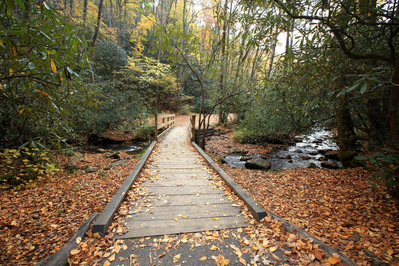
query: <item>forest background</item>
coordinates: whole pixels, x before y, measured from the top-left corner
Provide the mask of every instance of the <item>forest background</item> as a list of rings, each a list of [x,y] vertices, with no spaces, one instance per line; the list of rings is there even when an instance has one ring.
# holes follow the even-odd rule
[[[153,1],[102,0],[94,1],[41,1],[5,0],[1,2],[0,31],[1,67],[0,144],[2,148],[59,148],[62,144],[112,128],[147,138],[152,131],[147,118],[153,114],[165,110],[187,114],[191,112],[200,113],[199,127],[204,129],[210,114],[218,112],[220,124],[226,124],[228,112],[234,112],[239,122],[233,137],[240,142],[278,142],[287,140],[298,134],[307,133],[317,127],[332,126],[338,130],[339,157],[344,167],[354,167],[360,165],[356,158],[361,140],[372,150],[389,145],[387,152],[395,155],[399,141],[397,116],[399,73],[398,53],[399,7],[398,1],[379,1],[375,0],[341,1],[279,1]],[[372,160],[381,166],[397,162],[397,157],[378,152]],[[398,183],[392,175],[386,178],[390,187],[398,187]],[[399,169],[388,168],[398,174]]]
[[[56,166],[46,161],[48,150],[61,149],[91,135],[98,135],[110,128],[132,133],[139,139],[150,139],[153,130],[148,118],[157,112],[200,113],[200,128],[206,129],[208,116],[217,112],[220,124],[227,124],[228,113],[235,112],[237,123],[233,136],[235,141],[243,143],[286,142],[298,134],[306,134],[319,127],[336,128],[338,135],[339,157],[344,168],[358,166],[365,157],[382,170],[379,177],[393,195],[398,195],[399,155],[398,111],[399,91],[399,1],[356,0],[265,0],[243,1],[230,0],[212,1],[165,0],[154,1],[98,0],[37,1],[33,0],[2,0],[0,4],[0,142],[3,169],[1,183],[18,180],[29,183],[36,176],[55,172]],[[200,145],[205,148],[205,138]]]

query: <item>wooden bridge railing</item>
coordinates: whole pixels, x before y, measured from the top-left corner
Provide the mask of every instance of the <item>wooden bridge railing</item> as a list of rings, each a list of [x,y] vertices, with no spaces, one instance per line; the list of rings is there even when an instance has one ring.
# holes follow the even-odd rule
[[[191,141],[194,142],[195,142],[195,119],[196,115],[191,115],[190,122],[190,128],[189,128],[191,136]]]
[[[155,114],[155,138],[157,140],[161,137],[170,129],[174,126],[175,122],[175,114],[165,114],[161,113],[163,114]],[[163,129],[161,133],[158,136],[158,131],[159,129]],[[160,120],[163,122],[159,123],[159,121]]]

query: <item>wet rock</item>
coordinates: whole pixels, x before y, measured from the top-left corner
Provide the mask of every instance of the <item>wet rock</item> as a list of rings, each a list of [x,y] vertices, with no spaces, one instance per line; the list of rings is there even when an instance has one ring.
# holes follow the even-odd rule
[[[250,151],[248,149],[244,149],[242,150],[241,151],[242,154],[246,154]]]
[[[244,156],[243,155],[240,159],[240,161],[247,161],[251,159],[251,158]]]
[[[109,158],[116,159],[120,159],[119,152],[115,152],[113,153],[108,154],[104,157]]]
[[[222,164],[226,164],[226,161],[224,157],[220,156],[218,158],[218,162]]]
[[[324,157],[320,157],[316,160],[321,161],[325,161],[328,160]]]
[[[117,166],[121,166],[125,164],[126,163],[128,162],[125,160],[119,160],[117,161],[113,163],[112,163],[104,168],[104,170],[108,170],[112,168],[113,167]]]
[[[374,261],[373,259],[372,265],[374,266],[389,265],[389,264],[383,261],[376,259]]]
[[[309,152],[310,155],[318,155],[318,152],[314,151]]]
[[[297,149],[293,152],[300,153],[304,153],[301,151],[303,150]]]
[[[271,163],[261,158],[254,158],[247,161],[246,160],[245,167],[248,169],[270,169],[271,167]]]
[[[321,165],[323,168],[332,169],[337,169],[339,168],[338,164],[331,162],[322,162]]]
[[[323,142],[323,140],[321,139],[315,139],[315,140],[311,142],[313,143],[317,143],[318,144]]]
[[[288,155],[284,158],[289,159],[293,158],[290,156],[292,155]]]
[[[338,156],[338,152],[329,152],[325,154],[325,157],[329,159],[339,160]]]
[[[369,257],[373,258],[377,258],[377,254],[376,256],[374,253],[367,249],[363,249],[364,254],[368,256]]]
[[[98,153],[105,153],[108,151],[102,148],[100,148],[95,151]]]
[[[310,163],[307,168],[319,168],[316,164],[312,163]]]
[[[355,232],[353,236],[349,237],[348,240],[351,241],[357,242],[361,240],[361,235],[357,232]]]
[[[308,160],[311,158],[308,156],[301,156],[299,157],[303,160]]]
[[[328,152],[329,152],[333,151],[330,149],[319,149],[318,152],[319,153],[324,155],[325,154]]]
[[[289,160],[288,163],[293,163],[293,160]]]
[[[296,136],[295,138],[294,136],[294,141],[297,142],[302,142],[303,140],[303,138],[298,136]]]
[[[99,169],[100,168],[91,166],[89,167],[85,170],[86,173],[90,173],[95,172],[99,170]]]

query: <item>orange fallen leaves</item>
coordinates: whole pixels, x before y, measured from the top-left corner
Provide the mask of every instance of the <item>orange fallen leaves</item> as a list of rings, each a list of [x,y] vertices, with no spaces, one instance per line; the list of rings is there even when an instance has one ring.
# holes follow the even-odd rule
[[[101,213],[108,203],[102,199],[108,199],[112,197],[137,163],[139,159],[132,159],[123,168],[115,167],[116,172],[92,173],[85,173],[82,169],[69,174],[66,170],[52,176],[48,176],[35,180],[36,186],[19,190],[14,192],[9,190],[3,191],[0,195],[1,206],[0,211],[0,260],[5,265],[20,265],[35,264],[62,247],[73,235],[81,225],[94,212]],[[102,154],[81,154],[77,153],[77,157],[58,156],[57,160],[61,167],[66,167],[73,161],[78,170],[88,166],[105,167],[113,160],[104,158]],[[82,250],[93,252],[88,245],[82,247]],[[30,245],[18,244],[22,242],[31,243]],[[124,157],[130,157],[128,154],[120,153]],[[77,245],[83,243],[77,241]]]
[[[237,168],[219,164],[222,169],[228,174],[258,203],[267,210],[269,210],[297,226],[304,229],[330,246],[344,253],[358,264],[371,264],[373,258],[360,251],[366,249],[370,250],[382,261],[393,263],[392,258],[397,252],[397,239],[399,239],[399,202],[388,195],[383,184],[369,181],[373,171],[360,168],[332,170],[324,169],[299,169],[274,172],[267,172]],[[239,149],[248,149],[251,154],[266,154],[272,145],[265,147],[261,145],[236,143],[231,140],[231,129],[222,128],[228,138],[219,138],[208,141],[206,147],[207,153],[217,159],[222,153],[227,152],[232,148]],[[296,248],[309,249],[309,243],[297,242],[293,235],[289,235],[288,243],[296,243]],[[315,249],[312,253],[318,260],[324,255]]]

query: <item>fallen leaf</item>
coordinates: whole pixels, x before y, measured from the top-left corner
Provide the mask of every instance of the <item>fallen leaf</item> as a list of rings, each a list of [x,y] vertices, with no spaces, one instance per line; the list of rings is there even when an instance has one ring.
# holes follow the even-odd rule
[[[178,222],[178,218],[174,218],[175,221]]]
[[[328,258],[327,262],[333,265],[334,265],[340,262],[341,260],[340,259],[333,256],[329,258]]]
[[[220,218],[216,217],[214,217],[213,220],[220,220]]]
[[[177,254],[179,255],[175,255],[173,258],[173,262],[176,263],[178,260],[179,262],[179,260],[181,256],[181,254]]]
[[[108,260],[111,262],[115,260],[116,254],[114,253],[111,257],[110,256]]]
[[[201,258],[198,260],[203,261],[207,259],[207,257],[205,256]]]
[[[79,249],[75,249],[70,252],[71,255],[75,255],[80,253],[80,250]]]

